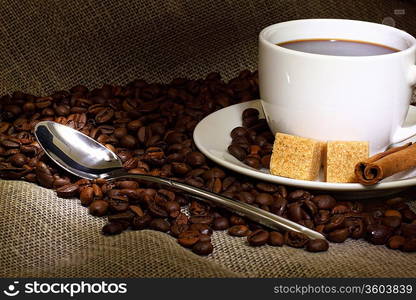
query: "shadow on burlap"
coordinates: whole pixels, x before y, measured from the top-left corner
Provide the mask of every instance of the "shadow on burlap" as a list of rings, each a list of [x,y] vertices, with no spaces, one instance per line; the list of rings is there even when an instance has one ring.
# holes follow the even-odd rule
[[[91,87],[100,86],[104,83],[123,84],[136,78],[144,78],[150,82],[167,82],[176,77],[200,78],[212,71],[220,71],[226,80],[237,75],[241,69],[257,69],[257,35],[261,28],[274,23],[292,19],[321,17],[332,18],[347,18],[380,22],[386,17],[394,17],[396,26],[416,35],[416,7],[414,2],[394,0],[358,0],[332,1],[312,0],[204,1],[87,1],[32,1],[4,0],[0,8],[0,94],[18,90],[43,95],[81,83]],[[105,237],[99,234],[105,219],[90,216],[76,199],[59,199],[52,191],[27,183],[15,181],[0,181],[0,277],[38,276],[43,277],[416,277],[416,255],[390,250],[382,246],[374,246],[362,241],[351,241],[341,244],[331,244],[329,252],[314,254],[284,246],[280,248],[266,246],[258,248],[248,247],[244,238],[234,238],[221,231],[213,234],[214,253],[207,257],[200,257],[181,247],[168,235],[153,231],[129,231],[114,237]],[[394,15],[394,9],[405,9],[405,15]]]

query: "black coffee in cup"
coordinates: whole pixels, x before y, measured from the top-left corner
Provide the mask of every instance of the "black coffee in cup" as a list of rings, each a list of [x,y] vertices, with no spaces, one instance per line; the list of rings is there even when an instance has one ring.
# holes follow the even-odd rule
[[[387,54],[401,51],[385,45],[361,41],[352,40],[334,39],[306,39],[304,40],[295,40],[276,44],[279,46],[290,49],[303,52],[316,54],[340,56],[370,56]]]

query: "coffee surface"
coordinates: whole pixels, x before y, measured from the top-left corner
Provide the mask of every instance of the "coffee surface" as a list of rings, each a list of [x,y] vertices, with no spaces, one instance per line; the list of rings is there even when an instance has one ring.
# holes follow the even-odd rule
[[[305,40],[295,40],[277,44],[277,45],[285,48],[308,53],[338,56],[371,56],[388,54],[400,51],[385,45],[378,44],[361,41],[357,41],[337,39],[309,39]]]

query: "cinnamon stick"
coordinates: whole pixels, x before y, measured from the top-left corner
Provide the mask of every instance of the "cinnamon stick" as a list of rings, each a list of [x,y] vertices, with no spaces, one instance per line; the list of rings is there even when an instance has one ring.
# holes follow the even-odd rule
[[[384,152],[375,155],[363,161],[356,164],[355,169],[355,174],[359,183],[366,185],[372,185],[389,176],[416,166],[416,144],[409,143],[402,146],[392,148]]]

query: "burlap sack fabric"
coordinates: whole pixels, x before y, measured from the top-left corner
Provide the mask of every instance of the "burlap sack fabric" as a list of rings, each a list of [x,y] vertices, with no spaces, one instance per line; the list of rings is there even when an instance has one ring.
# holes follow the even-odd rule
[[[10,0],[0,2],[0,94],[19,90],[44,95],[55,90],[68,88],[79,83],[92,87],[108,83],[125,83],[135,78],[144,78],[148,81],[168,82],[175,77],[201,77],[212,71],[220,71],[226,79],[233,77],[243,68],[256,69],[257,59],[257,36],[260,29],[270,24],[286,20],[317,17],[347,18],[381,22],[386,17],[392,17],[398,27],[416,35],[416,4],[411,1],[381,0],[373,1],[321,1],[317,0],[241,1],[234,0],[224,1],[209,0],[203,1],[125,1],[26,1]],[[313,254],[287,247],[278,248],[267,246],[257,248],[247,247],[245,239],[231,237],[221,231],[213,234],[214,253],[208,257],[200,257],[177,245],[175,239],[165,234],[153,231],[129,231],[114,237],[104,237],[99,233],[105,219],[90,216],[77,200],[60,199],[52,191],[28,183],[15,181],[0,181],[0,277],[36,276],[55,277],[305,277],[416,277],[416,254],[402,253],[361,241],[351,241],[341,244],[332,244],[328,253]],[[398,9],[403,9],[404,15],[393,12]]]

